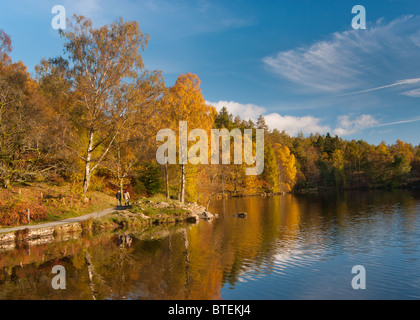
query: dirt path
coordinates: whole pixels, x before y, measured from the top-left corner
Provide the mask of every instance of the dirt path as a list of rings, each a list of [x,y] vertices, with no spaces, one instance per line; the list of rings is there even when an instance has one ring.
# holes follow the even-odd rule
[[[97,218],[110,214],[117,210],[121,210],[120,208],[112,207],[103,210],[91,213],[76,217],[69,218],[62,220],[45,223],[38,224],[34,225],[24,225],[15,227],[0,229],[0,233],[14,232],[19,230],[30,229],[39,229],[49,227],[54,227],[71,223],[79,222],[90,219]]]

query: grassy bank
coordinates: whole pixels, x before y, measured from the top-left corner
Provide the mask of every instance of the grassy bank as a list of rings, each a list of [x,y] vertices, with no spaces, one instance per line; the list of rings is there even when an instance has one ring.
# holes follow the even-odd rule
[[[89,193],[89,202],[84,202],[81,195],[73,191],[71,184],[63,185],[55,185],[43,183],[35,183],[31,184],[16,184],[7,189],[0,190],[0,229],[18,226],[36,225],[76,217],[114,207],[116,203],[115,195],[111,194],[112,190],[106,192],[93,191]],[[108,216],[84,222],[82,228],[87,229],[94,228],[116,228],[135,227],[147,225],[155,225],[163,223],[175,223],[189,220],[197,220],[199,215],[204,211],[204,207],[194,204],[183,204],[176,200],[165,198],[162,194],[147,198],[132,199],[131,207],[116,211]],[[30,213],[30,222],[27,221],[27,212],[28,208]]]
[[[183,204],[175,200],[168,200],[161,196],[156,196],[152,198],[141,198],[136,201],[130,207],[117,209],[109,208],[93,215],[88,215],[78,219],[66,220],[51,224],[41,224],[29,227],[26,225],[16,229],[2,229],[0,233],[0,249],[11,249],[21,246],[23,242],[32,245],[53,241],[57,239],[61,240],[70,235],[78,237],[91,232],[98,233],[108,230],[123,230],[127,229],[140,231],[148,229],[155,226],[185,223],[194,223],[201,219],[212,219],[213,215],[206,213],[203,217],[204,207],[194,203],[190,204]],[[85,209],[90,208],[87,205]]]
[[[159,195],[148,198],[141,198],[136,201],[128,208],[124,210],[116,210],[111,214],[98,219],[90,220],[93,229],[126,228],[135,228],[143,226],[147,226],[187,222],[194,222],[198,220],[200,214],[204,211],[204,207],[194,204],[182,204],[176,200],[168,200],[164,197]]]

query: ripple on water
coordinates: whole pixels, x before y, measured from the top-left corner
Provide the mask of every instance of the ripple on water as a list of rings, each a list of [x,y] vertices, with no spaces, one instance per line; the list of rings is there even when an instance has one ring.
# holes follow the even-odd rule
[[[311,211],[311,220],[305,220],[305,212],[301,213],[299,224],[277,225],[277,237],[265,245],[265,251],[260,251],[258,255],[243,261],[245,267],[239,277],[240,285],[258,291],[255,297],[267,297],[286,298],[290,297],[307,298],[356,298],[418,298],[420,283],[418,272],[420,268],[420,214],[418,202],[410,208],[410,215],[402,203],[391,204],[388,198],[386,204],[376,201],[358,207],[353,202],[352,207],[345,215],[332,216],[328,210],[323,211],[319,219],[315,219]],[[358,264],[365,265],[369,290],[359,293],[350,286],[352,277],[351,268]],[[253,251],[242,248],[240,252],[245,256]],[[266,241],[266,237],[259,236],[254,239]],[[339,210],[345,210],[344,204]],[[238,294],[244,291],[238,288]],[[272,288],[277,283],[276,289]]]

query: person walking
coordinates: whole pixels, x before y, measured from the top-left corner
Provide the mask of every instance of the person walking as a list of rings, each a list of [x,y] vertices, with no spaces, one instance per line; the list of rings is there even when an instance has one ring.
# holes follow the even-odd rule
[[[125,190],[124,194],[125,206],[129,206],[129,203],[130,195],[128,191],[129,190]]]
[[[119,189],[116,195],[117,203],[117,207],[122,205],[121,202],[122,197],[121,192]]]

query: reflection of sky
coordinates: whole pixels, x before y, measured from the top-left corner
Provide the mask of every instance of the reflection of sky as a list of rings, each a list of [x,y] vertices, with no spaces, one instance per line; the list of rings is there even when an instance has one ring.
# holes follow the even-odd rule
[[[278,240],[275,254],[264,259],[259,259],[258,264],[246,260],[237,282],[233,287],[225,283],[221,296],[225,299],[260,299],[264,300],[277,299],[420,299],[420,277],[418,273],[420,269],[420,202],[407,206],[400,203],[393,205],[360,205],[360,211],[348,213],[339,220],[333,219],[327,227],[315,228],[309,226],[301,227],[296,238],[286,241]],[[354,290],[351,286],[351,281],[355,274],[350,273],[354,265],[362,265],[366,268],[367,290]]]

